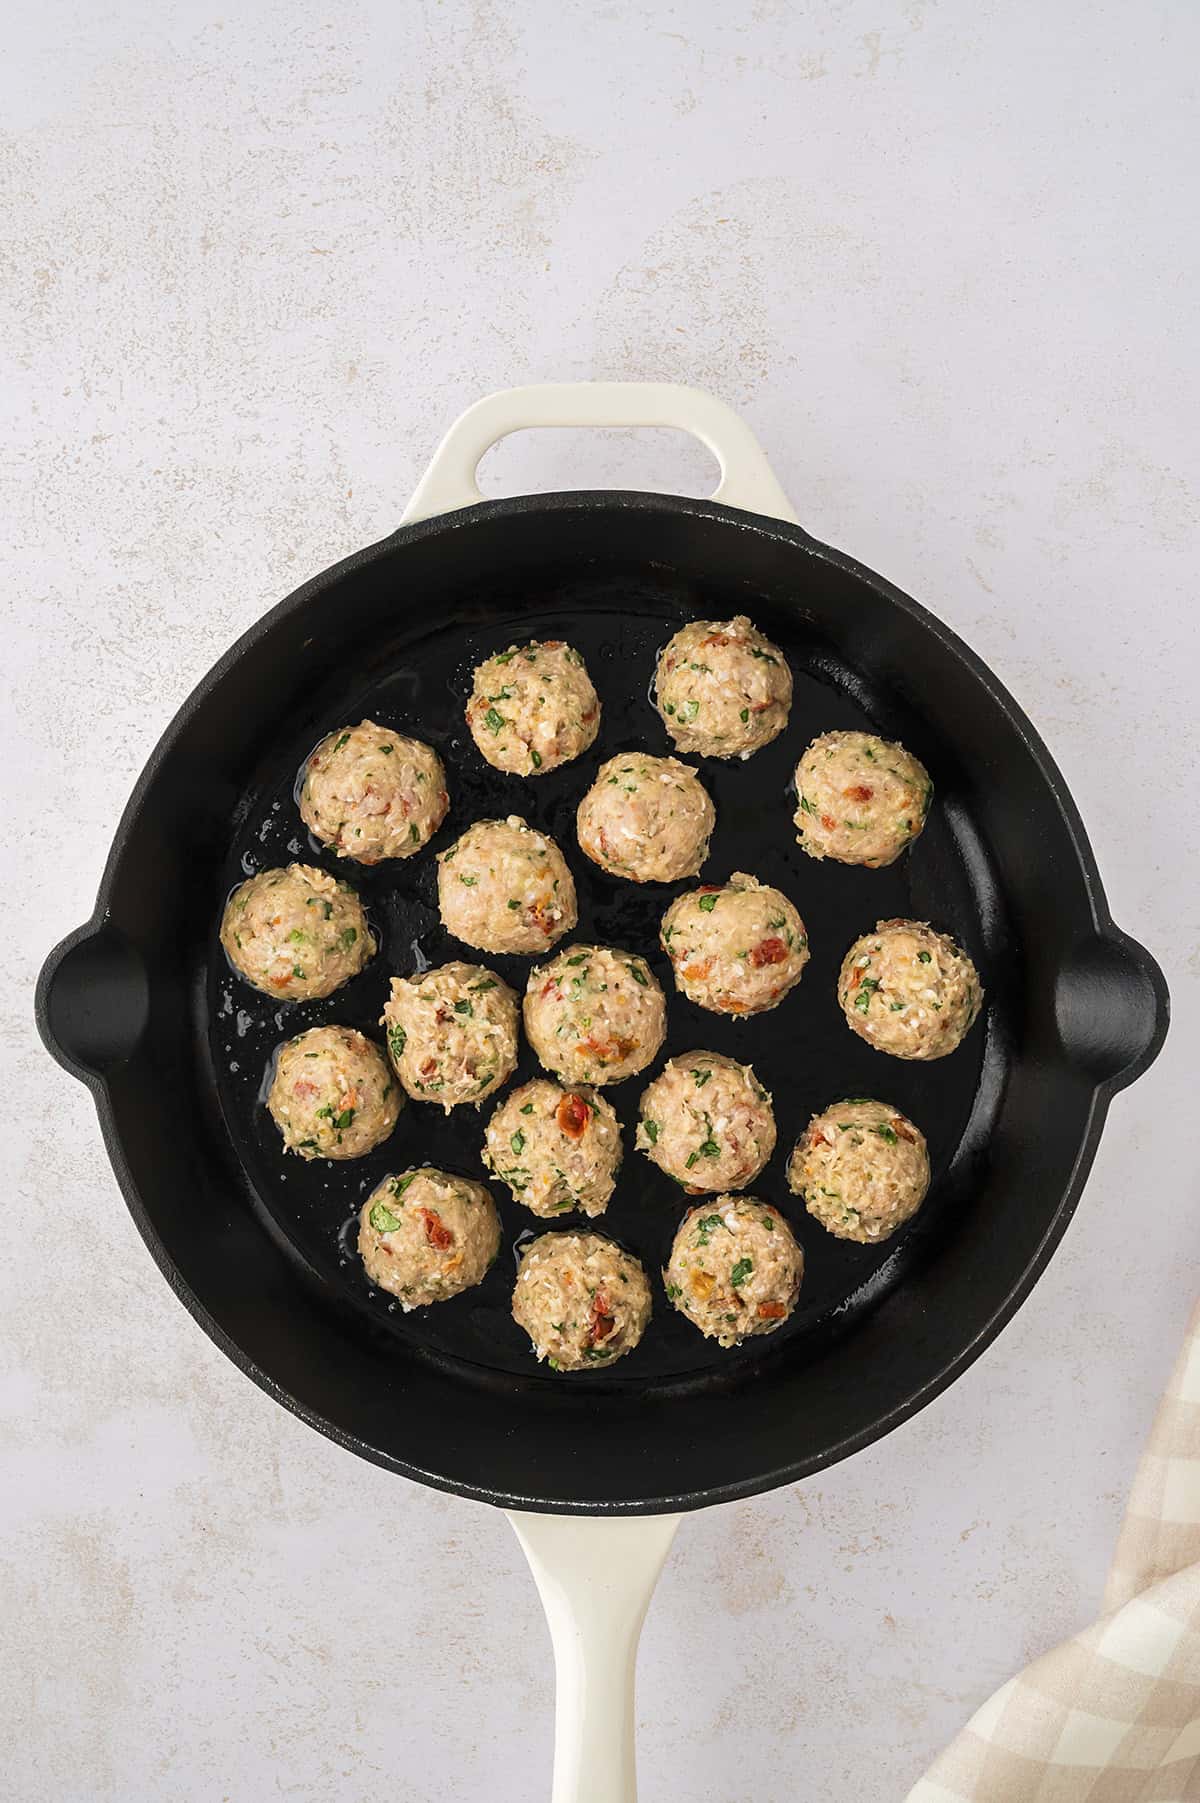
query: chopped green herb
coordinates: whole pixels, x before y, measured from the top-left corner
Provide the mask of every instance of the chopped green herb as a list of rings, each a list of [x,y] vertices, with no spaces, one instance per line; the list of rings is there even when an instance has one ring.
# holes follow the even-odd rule
[[[774,1218],[769,1214],[764,1214],[761,1218],[761,1223],[767,1231],[774,1231],[775,1225]]]
[[[648,986],[649,980],[645,971],[638,965],[631,962],[627,967],[631,975],[638,984],[644,987]]]
[[[339,936],[339,945],[342,950],[347,950],[354,944],[358,937],[356,928],[351,926],[344,929]]]
[[[390,1025],[387,1031],[387,1039],[390,1052],[393,1058],[398,1061],[403,1053],[406,1042],[406,1031],[401,1025]]]
[[[378,750],[385,755],[391,755],[395,748],[389,744],[382,744],[378,746]]]
[[[477,886],[477,878],[473,876],[460,874],[459,879],[461,884],[468,887],[472,887]]]
[[[409,834],[411,842],[415,843],[419,842],[420,835],[418,826],[414,821],[410,825]]]
[[[647,1118],[643,1118],[641,1124],[647,1138],[651,1144],[657,1143],[659,1129],[656,1122]]]
[[[677,717],[684,722],[691,722],[697,717],[699,710],[699,701],[693,698],[684,702],[679,706]]]
[[[300,966],[294,966],[292,970],[292,977],[303,980],[305,977],[305,972]]]
[[[753,1261],[747,1257],[743,1257],[733,1267],[730,1280],[733,1287],[740,1287],[753,1270]]]
[[[778,667],[778,659],[757,647],[751,647],[751,655],[757,659],[765,661],[774,666]]]
[[[711,1069],[702,1069],[694,1068],[690,1071],[697,1087],[702,1087],[711,1079],[712,1073]]]
[[[567,959],[566,963],[568,967],[575,967],[585,962],[588,956],[588,953],[581,953]]]
[[[716,893],[701,895],[698,900],[698,906],[700,911],[710,913],[713,911],[719,898]]]
[[[530,750],[530,757],[534,769],[540,769],[542,765],[542,760],[540,755],[537,750],[531,747]]]
[[[747,723],[749,719],[749,708],[744,708],[740,710],[740,719],[743,723]]]
[[[494,707],[489,706],[484,717],[485,723],[493,733],[497,733],[506,723],[504,718]]]
[[[532,1114],[534,1111],[534,1104],[530,1102],[521,1107],[520,1112],[524,1115]]]
[[[666,1284],[666,1292],[669,1299],[674,1300],[678,1298],[682,1293],[680,1286],[673,1284]]]
[[[341,749],[348,741],[351,735],[349,731],[344,731],[340,736],[332,748],[332,752],[335,753]]]
[[[473,1017],[473,1006],[469,1000],[463,999],[453,1003],[453,1011],[457,1014],[469,1018]]]
[[[343,1131],[350,1127],[355,1117],[356,1110],[348,1107],[335,1117],[332,1124],[337,1131]]]
[[[497,987],[497,980],[489,976],[482,979],[476,983],[468,985],[470,992],[475,993],[481,993],[492,990]]]
[[[920,962],[925,963],[931,962],[931,953],[925,949],[918,952],[918,958]]]
[[[507,903],[507,906],[509,910],[515,911],[519,909],[521,904],[518,898],[510,898]]]
[[[508,649],[505,653],[496,655],[493,660],[496,664],[506,665],[516,656],[518,648],[514,646]]]
[[[381,1201],[372,1205],[369,1214],[370,1225],[377,1231],[381,1233],[391,1233],[399,1230],[402,1224],[401,1219],[394,1214]]]
[[[512,1136],[510,1142],[511,1148],[514,1154],[520,1155],[524,1148],[526,1141],[523,1130],[519,1129]]]
[[[890,1145],[898,1144],[898,1136],[891,1126],[884,1124],[876,1125],[874,1132]]]
[[[702,1247],[708,1245],[711,1233],[720,1227],[726,1227],[720,1214],[712,1214],[698,1219],[697,1226],[698,1230],[697,1245]]]
[[[864,978],[860,984],[854,1002],[855,1009],[865,1015],[869,1009],[871,996],[879,987],[879,980],[872,978]]]

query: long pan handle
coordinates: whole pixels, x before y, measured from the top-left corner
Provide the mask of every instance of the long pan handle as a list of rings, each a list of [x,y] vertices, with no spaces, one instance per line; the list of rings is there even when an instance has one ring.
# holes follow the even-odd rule
[[[503,437],[522,429],[553,427],[669,427],[689,432],[711,451],[721,467],[721,479],[712,500],[796,524],[794,512],[750,429],[730,407],[709,393],[683,385],[663,383],[581,382],[533,385],[500,391],[477,402],[458,418],[442,440],[403,515],[405,525],[482,502],[475,471],[486,452]]]
[[[630,1518],[556,1516],[509,1512],[509,1517],[529,1563],[549,1622],[556,1663],[555,1753],[552,1803],[636,1803],[634,1688],[637,1647],[643,1620],[681,1517],[676,1515]]]

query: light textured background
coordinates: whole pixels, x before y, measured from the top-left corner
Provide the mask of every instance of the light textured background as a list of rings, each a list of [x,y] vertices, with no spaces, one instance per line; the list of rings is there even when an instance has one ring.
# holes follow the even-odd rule
[[[49,1064],[30,1031],[32,978],[48,946],[87,914],[110,835],[135,774],[176,706],[231,638],[301,578],[390,529],[439,433],[461,407],[489,388],[542,377],[667,377],[709,386],[745,410],[809,529],[880,568],[952,623],[992,664],[1046,733],[1088,820],[1116,916],[1160,956],[1174,989],[1177,1024],[1158,1067],[1117,1104],[1075,1226],[1025,1311],[967,1377],[912,1424],[814,1483],[686,1522],[646,1628],[639,1695],[644,1795],[673,1803],[892,1802],[991,1687],[1092,1614],[1132,1468],[1197,1284],[1198,927],[1194,429],[1194,84],[1200,17],[1186,0],[823,0],[823,4],[305,0],[220,7],[212,0],[18,0],[6,22],[4,226],[11,317],[3,608],[5,861],[3,1403],[0,1791],[23,1800],[457,1799],[525,1803],[546,1793],[551,1705],[548,1647],[531,1585],[503,1519],[359,1465],[271,1405],[213,1349],[164,1288],[119,1201],[84,1093]],[[490,490],[603,482],[704,489],[706,458],[662,440],[513,441],[487,463]]]

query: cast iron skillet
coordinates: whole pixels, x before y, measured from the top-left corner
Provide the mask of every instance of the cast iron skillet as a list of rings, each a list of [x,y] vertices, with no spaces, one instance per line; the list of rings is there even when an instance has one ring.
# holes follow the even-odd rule
[[[582,1513],[670,1513],[760,1491],[818,1470],[886,1433],[964,1371],[1028,1295],[1074,1213],[1113,1094],[1148,1067],[1166,1034],[1169,998],[1155,961],[1112,923],[1083,827],[1062,778],[1023,712],[968,647],[907,595],[796,527],[718,503],[591,491],[484,503],[407,527],[309,581],[244,635],[194,691],[159,743],[123,814],[91,921],[56,947],[39,978],[36,1015],[48,1050],[93,1092],[110,1158],[135,1221],[169,1283],[214,1340],[271,1395],[351,1451],[424,1482],[517,1509]],[[655,1317],[640,1348],[610,1371],[561,1378],[538,1368],[508,1314],[515,1246],[536,1223],[497,1186],[507,1247],[480,1289],[407,1318],[368,1290],[352,1246],[352,1215],[382,1174],[425,1159],[476,1177],[485,1115],[410,1105],[389,1144],[354,1166],[285,1164],[260,1102],[264,1072],[280,1040],[316,1022],[345,1021],[374,1031],[391,973],[467,955],[437,924],[431,854],[397,868],[342,869],[362,891],[382,948],[368,970],[327,1001],[281,1009],[232,975],[215,941],[223,899],[247,871],[296,858],[336,867],[300,825],[292,789],[303,756],[326,730],[366,715],[433,741],[448,763],[452,806],[435,851],[477,817],[519,812],[560,839],[580,886],[580,935],[647,951],[669,997],[669,1051],[706,1047],[747,1057],[775,1095],[780,1147],[754,1191],[784,1207],[807,1250],[802,1306],[784,1331],[730,1354],[715,1350],[667,1306],[657,1275],[684,1205],[676,1189],[631,1148],[637,1096],[660,1065],[610,1092],[627,1133],[623,1179],[603,1227],[644,1258],[656,1287]],[[800,986],[775,1013],[739,1025],[704,1013],[677,995],[656,945],[657,919],[681,885],[641,889],[604,877],[577,851],[573,808],[600,760],[629,745],[671,750],[647,695],[655,650],[684,619],[748,613],[787,652],[797,687],[788,731],[745,765],[702,764],[719,816],[706,881],[744,868],[787,889],[807,922],[814,955]],[[845,1094],[879,1094],[913,1117],[930,1137],[935,1186],[915,1223],[881,1249],[842,1245],[811,1223],[784,1186],[785,1157],[812,1111]],[[835,970],[851,938],[891,914],[925,918],[959,938],[980,966],[987,1013],[953,1056],[925,1067],[884,1058],[847,1031],[834,997]],[[796,757],[816,732],[859,724],[904,741],[931,769],[937,796],[928,830],[897,867],[877,873],[812,862],[795,847],[788,784]],[[497,775],[482,762],[460,720],[473,662],[522,636],[563,637],[582,649],[604,704],[602,735],[584,760],[533,784]],[[529,960],[486,959],[522,989]]]

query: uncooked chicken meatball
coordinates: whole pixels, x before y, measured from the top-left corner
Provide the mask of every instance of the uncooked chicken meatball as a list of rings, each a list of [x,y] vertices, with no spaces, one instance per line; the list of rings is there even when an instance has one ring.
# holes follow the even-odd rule
[[[796,768],[798,842],[811,857],[876,868],[891,864],[923,830],[933,787],[925,767],[901,745],[860,731],[837,731],[818,736],[803,754]]]
[[[734,873],[725,886],[707,886],[678,897],[664,915],[659,939],[669,958],[679,987],[690,1000],[714,1012],[741,1015],[756,1014],[775,1007],[799,980],[810,955],[805,927],[794,905],[777,889],[762,884],[746,873]]]
[[[339,855],[371,866],[381,860],[414,856],[427,844],[443,821],[449,804],[445,774],[440,758],[428,745],[367,720],[354,727],[335,730],[319,743],[306,762],[299,795],[299,813],[310,831]]]
[[[611,1364],[638,1345],[651,1315],[650,1288],[641,1264],[609,1239],[590,1233],[556,1232],[541,1235],[526,1247],[519,1264],[512,1305],[513,1320],[528,1334],[539,1361],[546,1360],[554,1370],[569,1371]]]
[[[660,651],[656,672],[656,705],[679,751],[719,758],[746,758],[773,740],[786,726],[792,695],[792,675],[782,651],[758,631],[747,617],[739,616],[727,622],[694,621],[677,632]]]
[[[642,1094],[636,1144],[656,1164],[693,1194],[742,1188],[760,1173],[775,1147],[776,1130],[770,1095],[757,1081],[750,1067],[716,1053],[703,1051],[674,1057]]]
[[[848,1023],[858,1035],[879,1050],[907,1060],[933,1060],[954,1051],[979,1014],[983,992],[974,964],[952,939],[921,922],[897,919],[879,922],[874,931],[855,941],[843,961],[838,982],[839,1000]]]
[[[406,1092],[415,1099],[440,1104],[447,1113],[458,1104],[480,1102],[504,1084],[516,1066],[518,1042],[516,996],[504,981],[484,967],[454,961],[408,978],[392,978],[390,998],[382,1016],[391,1062]]]
[[[483,1279],[500,1249],[501,1229],[495,1205],[486,1186],[427,1166],[385,1178],[370,1195],[361,1210],[358,1247],[368,1279],[379,1288],[397,1297],[405,1312],[454,1297]]]
[[[603,1085],[619,1082],[645,1068],[655,1056],[665,1037],[665,1001],[661,988],[643,959],[634,953],[576,943],[530,975],[524,1002],[525,1031],[541,1063],[568,1085],[587,1083]]]
[[[569,1090],[541,1077],[519,1086],[498,1106],[488,1125],[482,1162],[508,1185],[515,1199],[540,1217],[550,1217],[576,1210],[593,1217],[603,1213],[614,1188],[622,1153],[619,1123],[611,1105],[590,1086]]]
[[[673,758],[659,758],[635,752],[618,755],[604,763],[576,812],[580,847],[593,861],[612,874],[637,882],[670,882],[698,873],[706,857],[715,820],[714,805],[693,769]]]
[[[886,1103],[864,1098],[842,1101],[815,1115],[797,1144],[788,1165],[788,1183],[793,1192],[804,1199],[808,1213],[836,1237],[868,1244],[884,1240],[914,1215],[929,1190],[930,1166],[925,1137],[904,1115]]]
[[[381,1050],[361,1033],[344,1025],[314,1027],[281,1047],[266,1105],[282,1136],[285,1149],[297,1152],[302,1158],[340,1160],[361,1157],[385,1140],[396,1124],[404,1098]]]
[[[600,704],[580,652],[561,641],[534,642],[492,656],[475,669],[473,693],[465,711],[469,729],[486,762],[503,772],[527,776],[542,775],[576,758],[593,743],[600,725]]]
[[[729,1349],[747,1337],[772,1333],[788,1319],[796,1305],[804,1269],[803,1253],[783,1215],[755,1197],[725,1195],[690,1209],[676,1236],[664,1275],[668,1298],[703,1334]]]
[[[281,1001],[296,1002],[326,997],[360,971],[377,949],[355,890],[316,867],[294,864],[257,873],[234,890],[225,907],[220,932],[221,944],[234,967],[248,983]]]
[[[529,827],[524,820],[512,815],[506,819],[475,822],[438,860],[438,893],[442,921],[448,931],[468,945],[494,953],[530,954],[544,951],[577,923],[575,884],[560,849],[550,837]]]

